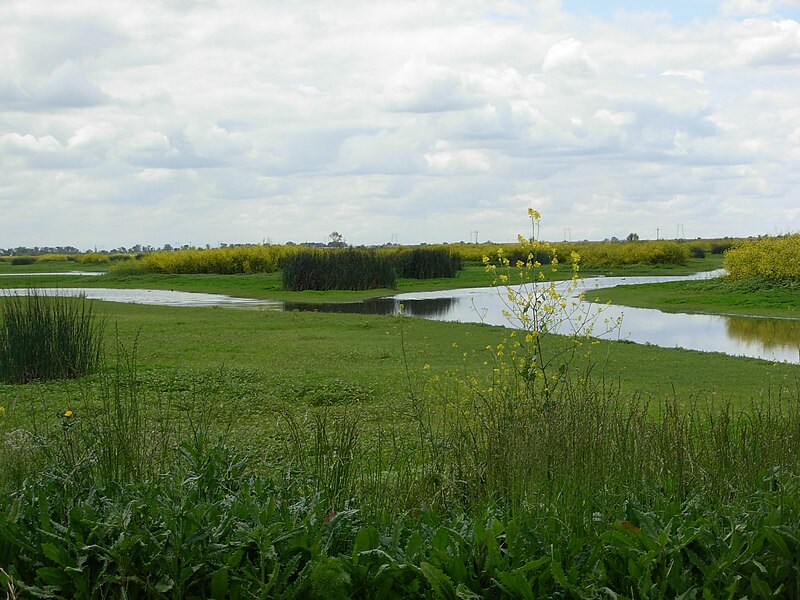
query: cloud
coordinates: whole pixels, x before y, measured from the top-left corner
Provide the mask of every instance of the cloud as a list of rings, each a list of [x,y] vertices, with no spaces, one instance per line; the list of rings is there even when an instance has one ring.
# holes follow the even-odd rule
[[[586,50],[581,42],[571,37],[569,37],[556,43],[549,48],[542,63],[542,69],[546,72],[556,72],[575,77],[587,77],[595,74],[598,68],[596,63]]]
[[[736,56],[743,63],[753,65],[783,65],[800,64],[800,23],[793,20],[772,21],[768,20],[749,20],[744,22],[740,37],[736,49]]]
[[[696,69],[682,70],[667,69],[661,73],[662,76],[671,77],[681,77],[694,82],[701,84],[705,83],[705,73],[701,70]]]
[[[75,245],[164,244],[322,239],[335,227],[354,243],[386,242],[395,233],[402,242],[460,240],[479,229],[481,239],[512,240],[525,223],[527,202],[544,210],[543,234],[559,240],[567,227],[577,239],[670,229],[670,221],[701,224],[693,235],[748,235],[782,226],[800,188],[799,34],[795,0],[718,3],[713,10],[688,3],[668,7],[660,14],[584,1],[580,14],[558,0],[531,3],[478,1],[410,3],[300,0],[292,4],[256,1],[127,3],[74,0],[66,4],[9,0],[0,4],[0,213],[0,245],[45,244],[57,240]]]
[[[767,14],[772,10],[774,2],[771,0],[725,0],[722,4],[720,11],[723,16],[746,16]]]
[[[459,173],[485,173],[491,171],[491,166],[489,158],[486,153],[476,150],[457,150],[453,151],[442,151],[424,155],[429,168],[432,172],[437,172],[446,174]]]
[[[77,108],[97,106],[107,103],[109,99],[96,84],[92,82],[81,67],[72,61],[66,61],[44,77],[32,79],[25,84],[10,79],[0,80],[0,109],[25,111],[42,111],[63,108]]]
[[[442,66],[429,64],[424,56],[415,55],[406,62],[387,87],[385,93],[386,106],[395,111],[421,113],[451,111],[472,107],[481,103],[481,91],[478,85],[454,70]]]

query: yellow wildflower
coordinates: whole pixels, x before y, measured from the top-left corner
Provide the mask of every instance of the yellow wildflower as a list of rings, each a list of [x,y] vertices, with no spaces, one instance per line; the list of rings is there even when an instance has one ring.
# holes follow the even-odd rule
[[[66,410],[63,414],[63,416],[69,418],[73,416],[73,412],[70,410]]]

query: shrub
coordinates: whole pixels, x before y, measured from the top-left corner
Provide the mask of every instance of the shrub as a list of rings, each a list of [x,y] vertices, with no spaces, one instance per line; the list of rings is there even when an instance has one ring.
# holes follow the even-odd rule
[[[711,254],[722,254],[731,248],[735,244],[732,242],[721,242],[717,243],[712,243],[710,248]]]
[[[109,256],[101,253],[92,252],[84,254],[79,257],[79,262],[89,264],[98,263],[105,263],[109,262]]]
[[[70,259],[67,254],[57,254],[50,253],[37,256],[37,262],[66,262]]]
[[[289,291],[316,290],[360,290],[395,287],[397,277],[392,256],[369,250],[347,248],[326,250],[305,251],[288,258],[283,268],[282,274],[283,288]]]
[[[800,233],[779,237],[767,237],[755,240],[748,240],[732,248],[725,253],[724,266],[732,280],[739,280],[759,277],[774,281],[800,281]]]
[[[0,301],[0,381],[15,384],[41,380],[76,378],[93,372],[100,362],[104,323],[94,317],[91,306],[83,296],[77,299],[59,296],[51,297],[42,296],[34,291],[26,296],[7,296]]]
[[[164,274],[237,274],[270,273],[280,270],[285,260],[299,251],[293,247],[285,246],[238,246],[214,249],[191,249],[175,251],[163,251],[136,255],[136,260],[115,264],[112,268],[112,272],[120,274],[159,273]]]
[[[704,248],[698,245],[690,245],[688,250],[690,257],[695,258],[705,258],[706,252]]]
[[[12,265],[30,265],[36,263],[36,259],[33,257],[23,256],[25,257],[14,257],[10,260]]]

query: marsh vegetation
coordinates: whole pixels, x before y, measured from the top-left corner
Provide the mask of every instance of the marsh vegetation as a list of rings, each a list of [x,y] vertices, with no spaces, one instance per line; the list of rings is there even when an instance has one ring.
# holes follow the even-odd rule
[[[567,301],[553,287],[541,286],[507,298],[520,329],[419,321],[406,317],[300,313],[268,313],[114,305],[102,307],[117,328],[100,373],[77,380],[0,386],[0,489],[0,584],[9,596],[72,597],[462,597],[631,597],[799,597],[800,401],[797,366],[627,344],[591,341],[582,329],[569,336],[555,336],[549,308]],[[517,274],[515,260],[488,261],[501,294]],[[521,260],[522,279],[538,279],[540,247],[529,242]]]

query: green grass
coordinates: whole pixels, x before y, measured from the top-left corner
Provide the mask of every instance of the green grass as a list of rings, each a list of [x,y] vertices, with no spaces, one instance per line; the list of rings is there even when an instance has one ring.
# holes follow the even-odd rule
[[[623,286],[597,291],[601,302],[611,301],[612,303],[638,307],[655,308],[668,311],[750,315],[770,317],[800,318],[800,290],[797,286],[776,284],[765,280],[753,280],[731,281],[724,279],[717,279],[706,281],[693,281]]]
[[[270,410],[284,401],[297,402],[320,386],[352,385],[371,390],[366,413],[376,420],[400,413],[397,403],[406,396],[405,371],[400,336],[402,330],[409,366],[421,377],[423,365],[429,364],[431,373],[465,370],[482,372],[482,363],[489,355],[485,347],[498,343],[506,331],[497,327],[376,316],[318,313],[289,313],[199,308],[175,308],[98,302],[96,310],[118,329],[121,339],[128,345],[138,336],[139,362],[146,377],[151,377],[155,388],[174,375],[190,388],[194,379],[202,380],[222,368],[227,372],[220,400],[246,404],[258,395],[259,401],[243,408],[248,411]],[[626,392],[638,391],[660,399],[675,392],[678,398],[705,398],[715,391],[715,397],[738,401],[766,394],[770,387],[774,392],[800,374],[799,367],[743,358],[622,343],[602,342],[593,351],[609,379],[620,379]],[[13,386],[0,386],[0,402],[6,406],[14,398],[54,397],[53,411],[61,407],[75,391],[61,383],[22,390]]]
[[[739,389],[734,405],[715,395],[687,396],[676,390],[663,402],[617,393],[614,384],[583,381],[579,363],[554,406],[546,407],[497,380],[491,393],[470,394],[447,378],[433,380],[446,366],[475,376],[492,375],[482,346],[504,334],[499,328],[376,317],[107,305],[124,343],[138,345],[140,372],[125,356],[100,376],[60,385],[0,386],[0,432],[9,443],[0,447],[0,558],[0,583],[11,597],[369,597],[606,597],[610,591],[630,597],[675,597],[702,591],[706,596],[795,597],[800,590],[797,574],[798,438],[796,367],[707,355],[679,351],[604,344],[595,347],[598,359],[609,348],[632,369],[647,369],[635,356],[648,354],[666,375],[673,375],[665,359],[671,356],[699,382],[714,383],[705,366],[737,370],[757,385],[784,382],[790,391]],[[404,389],[404,356],[411,362],[412,397]],[[611,375],[620,365],[611,361],[603,368]],[[639,372],[638,385],[648,385],[647,372]]]
[[[108,263],[102,264],[83,263],[70,261],[37,261],[29,265],[13,265],[8,261],[0,261],[0,274],[29,273],[76,271],[81,271],[96,272],[108,270]]]
[[[504,597],[729,597],[799,597],[798,405],[800,366],[606,341],[591,346],[595,369],[589,378],[583,357],[572,363],[554,404],[544,403],[494,372],[497,343],[509,334],[503,328],[382,316],[146,306],[95,302],[95,310],[113,325],[123,346],[136,349],[136,359],[111,353],[105,371],[76,381],[0,386],[0,551],[0,588],[10,597],[296,597],[301,598]],[[247,287],[248,276],[181,278],[176,281],[216,285]],[[546,351],[556,353],[566,340],[550,336]]]

